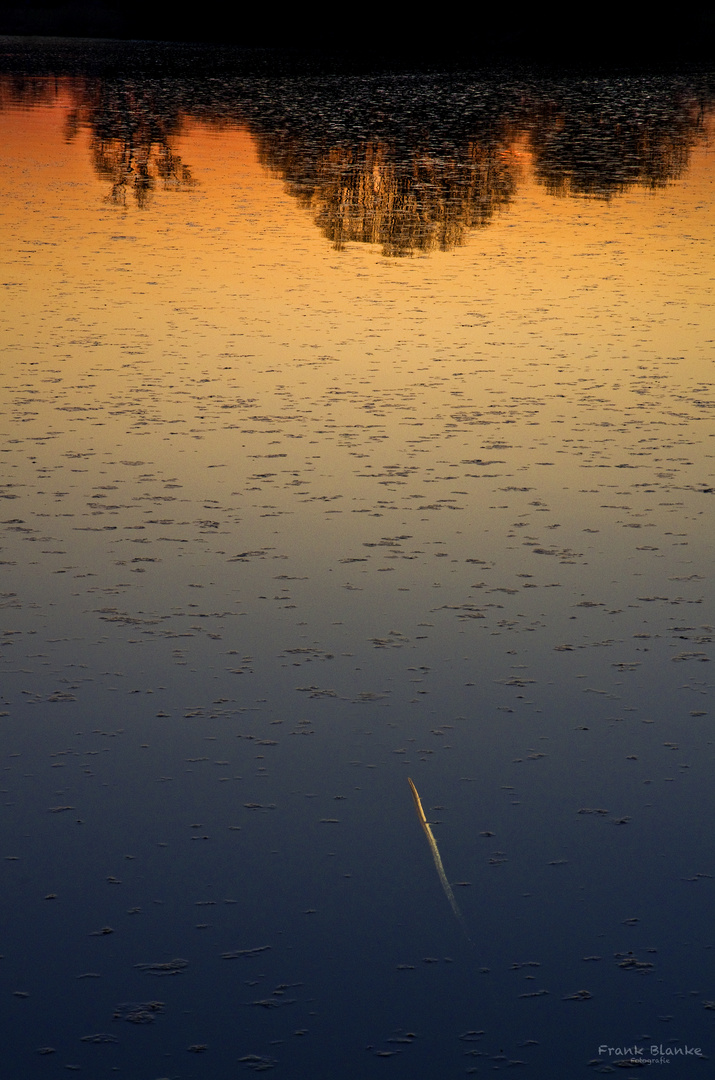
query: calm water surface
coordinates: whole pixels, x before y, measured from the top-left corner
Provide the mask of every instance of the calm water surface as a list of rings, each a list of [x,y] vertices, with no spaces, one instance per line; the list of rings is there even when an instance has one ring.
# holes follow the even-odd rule
[[[519,1069],[538,1080],[613,1071],[635,1054],[671,1057],[670,1076],[702,1075],[715,1047],[712,670],[713,424],[713,125],[708,81],[691,76],[552,79],[510,74],[260,72],[229,74],[5,76],[0,80],[2,351],[2,961],[5,1077],[230,1078],[271,1069],[285,1078],[459,1077]],[[406,778],[414,779],[461,917],[454,918]]]

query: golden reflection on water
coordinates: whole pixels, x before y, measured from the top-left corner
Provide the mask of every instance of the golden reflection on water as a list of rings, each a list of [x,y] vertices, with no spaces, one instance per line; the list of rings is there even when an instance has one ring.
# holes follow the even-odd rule
[[[638,187],[611,201],[555,200],[533,177],[532,158],[523,144],[512,149],[522,179],[505,211],[457,251],[399,263],[381,260],[373,247],[354,246],[334,254],[277,175],[264,173],[253,137],[244,129],[183,125],[170,154],[191,163],[193,186],[159,186],[149,215],[115,205],[93,178],[89,150],[95,138],[84,128],[70,142],[65,139],[66,101],[51,109],[3,113],[6,189],[3,201],[13,303],[5,318],[12,360],[43,366],[53,359],[56,385],[49,397],[33,392],[33,414],[25,422],[51,428],[60,389],[109,414],[92,421],[94,440],[120,416],[144,424],[154,455],[164,456],[150,423],[168,408],[192,431],[217,415],[212,402],[240,388],[248,410],[284,419],[293,412],[303,440],[306,420],[320,428],[319,442],[362,440],[347,429],[359,409],[374,435],[399,441],[423,428],[460,441],[465,456],[486,437],[509,435],[511,468],[528,469],[536,449],[556,438],[560,456],[557,487],[615,451],[623,422],[637,404],[672,414],[681,399],[683,424],[698,381],[709,376],[711,329],[708,222],[712,191],[711,154],[707,142],[694,148],[686,178],[655,194]],[[339,489],[354,481],[356,449],[330,459]],[[177,435],[160,437],[169,462]],[[568,410],[583,389],[578,424]],[[639,422],[655,423],[655,412],[639,412]],[[598,424],[609,429],[602,445],[595,435]]]
[[[157,186],[150,213],[115,202],[93,172],[89,129],[65,139],[66,103],[2,116],[9,151],[4,170],[5,293],[13,299],[4,317],[12,494],[66,537],[73,574],[84,564],[104,581],[112,564],[144,572],[136,603],[166,609],[182,563],[132,565],[137,541],[179,558],[208,541],[205,581],[217,588],[219,567],[245,551],[271,551],[270,558],[297,558],[299,572],[319,575],[334,566],[347,590],[379,582],[372,572],[400,571],[386,596],[413,590],[424,621],[444,580],[425,545],[442,545],[450,560],[447,605],[462,618],[485,617],[483,577],[472,575],[471,559],[548,584],[549,567],[578,568],[574,590],[608,587],[611,605],[620,608],[640,583],[629,581],[634,566],[648,581],[659,581],[664,549],[672,572],[681,569],[681,551],[700,557],[708,543],[703,514],[711,468],[707,430],[713,316],[710,302],[712,157],[706,142],[694,148],[686,178],[657,193],[636,187],[615,200],[555,199],[535,179],[526,146],[515,147],[522,179],[507,209],[458,250],[407,260],[386,260],[368,244],[334,252],[276,173],[266,173],[247,129],[184,124],[171,152],[192,165],[192,186]],[[528,605],[504,625],[540,624]],[[137,585],[122,569],[125,606]]]

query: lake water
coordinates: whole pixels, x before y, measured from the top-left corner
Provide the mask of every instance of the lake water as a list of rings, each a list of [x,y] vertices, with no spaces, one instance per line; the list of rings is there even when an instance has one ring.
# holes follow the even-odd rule
[[[628,1058],[670,1061],[669,1076],[704,1075],[715,1052],[712,661],[713,609],[713,91],[703,75],[619,76],[280,68],[261,54],[212,71],[96,69],[111,46],[74,46],[72,70],[36,45],[26,72],[7,42],[0,91],[2,426],[2,983],[6,1025],[4,1077],[232,1078],[270,1069],[277,1078],[424,1080],[515,1071],[534,1078],[644,1075]],[[422,826],[407,778],[417,789],[429,828]]]

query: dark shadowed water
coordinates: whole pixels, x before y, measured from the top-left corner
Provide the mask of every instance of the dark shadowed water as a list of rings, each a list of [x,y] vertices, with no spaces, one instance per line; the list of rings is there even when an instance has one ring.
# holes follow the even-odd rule
[[[0,168],[2,415],[1,677],[3,1077],[224,1078],[271,1070],[287,1080],[416,1080],[515,1073],[541,1080],[599,1075],[707,1076],[715,1048],[712,668],[713,604],[713,92],[706,74],[556,76],[523,71],[325,71],[252,53],[188,72],[181,48],[135,46],[142,65],[126,67],[128,47],[25,44],[5,41],[0,93]]]

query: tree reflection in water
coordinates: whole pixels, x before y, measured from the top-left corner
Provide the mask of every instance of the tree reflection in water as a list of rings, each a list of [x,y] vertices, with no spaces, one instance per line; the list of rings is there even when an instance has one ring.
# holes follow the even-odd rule
[[[186,188],[195,184],[190,170],[172,148],[171,142],[181,133],[182,117],[178,102],[164,88],[130,82],[113,83],[93,81],[73,85],[75,104],[68,114],[66,122],[66,137],[71,140],[81,128],[89,128],[94,168],[98,175],[111,186],[109,198],[114,204],[125,205],[129,194],[141,209],[145,209],[158,181],[166,187]]]
[[[634,185],[659,189],[685,175],[692,147],[703,138],[715,94],[708,75],[554,75],[531,71],[385,72],[283,71],[279,54],[257,71],[246,69],[248,52],[235,51],[233,71],[222,53],[223,67],[214,77],[206,74],[208,59],[202,52],[194,75],[186,48],[172,68],[165,51],[156,55],[156,72],[146,75],[148,43],[144,43],[144,68],[135,75],[118,75],[113,43],[106,43],[108,75],[96,73],[98,43],[94,45],[92,74],[73,72],[61,81],[73,102],[67,117],[67,138],[88,128],[96,173],[110,185],[110,201],[125,206],[130,196],[144,209],[158,183],[183,189],[194,183],[190,169],[175,152],[175,141],[186,121],[242,125],[254,135],[262,164],[283,177],[287,187],[338,251],[351,242],[379,244],[388,256],[456,247],[513,200],[520,178],[518,150],[527,150],[536,180],[551,194],[611,199]],[[0,98],[33,101],[39,92],[57,93],[60,80],[0,76]]]
[[[338,251],[351,241],[381,244],[385,255],[401,255],[438,248],[446,250],[463,243],[469,231],[488,224],[496,208],[508,203],[516,188],[516,176],[507,148],[470,142],[453,156],[442,160],[416,146],[409,161],[398,160],[388,142],[367,142],[358,146],[334,145],[313,159],[301,153],[301,146],[276,147],[269,138],[261,139],[261,161],[286,176],[289,191],[312,213],[314,220]]]
[[[536,179],[553,195],[578,195],[609,199],[635,185],[652,189],[661,188],[681,178],[687,170],[691,149],[704,136],[706,116],[713,108],[712,91],[702,94],[685,80],[653,77],[584,80],[559,87],[559,93],[542,99],[527,122]]]

